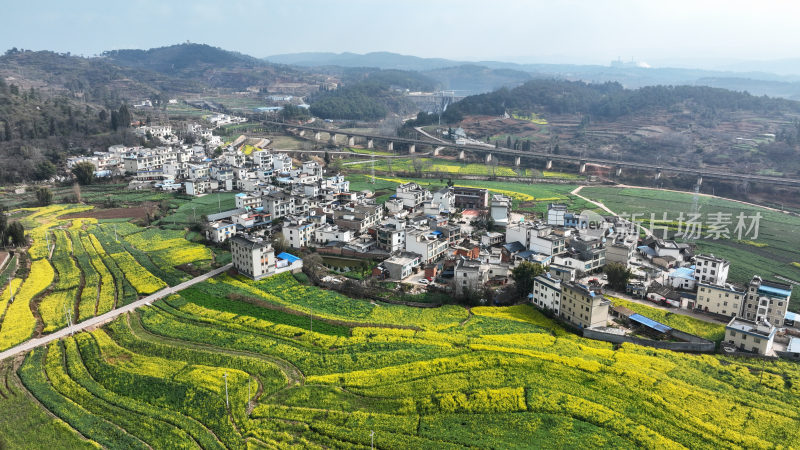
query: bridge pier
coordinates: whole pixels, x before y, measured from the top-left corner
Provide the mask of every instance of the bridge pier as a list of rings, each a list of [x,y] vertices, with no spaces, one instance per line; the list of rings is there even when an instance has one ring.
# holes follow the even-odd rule
[[[305,135],[305,131],[307,130],[301,129],[299,132],[299,136],[303,137]]]
[[[409,144],[409,154],[412,154],[416,152],[416,148],[415,144]]]
[[[553,160],[547,160],[546,166],[546,170],[548,170],[552,169],[553,162],[551,161]]]
[[[660,180],[662,175],[662,171],[660,169],[656,172],[655,179],[656,180]]]
[[[393,141],[389,141],[387,147],[388,151],[394,151],[394,145]]]
[[[316,132],[314,136],[314,140],[316,141],[320,141],[321,140],[321,136],[320,132]]]
[[[699,176],[697,180],[697,187],[699,187],[701,186],[703,181],[703,177],[701,176]]]
[[[348,141],[348,145],[349,147],[353,147],[355,144],[355,137],[353,136],[347,136]]]
[[[518,167],[519,167],[521,163],[521,159],[518,155],[515,159],[515,166]]]
[[[433,153],[434,156],[439,156],[440,154],[441,147],[435,147]]]
[[[617,167],[616,170],[616,175],[617,177],[621,176],[622,172],[622,167]]]
[[[337,134],[335,133],[331,133],[330,136],[329,140],[330,144],[335,145],[337,144]]]
[[[586,169],[586,162],[581,161],[580,163],[579,172],[580,173],[582,174],[585,173]]]
[[[370,138],[370,139],[367,140],[367,148],[369,149],[373,149],[374,147],[374,140]]]
[[[490,153],[489,152],[486,156],[485,162],[488,164],[489,163],[492,161],[492,154]]]
[[[464,150],[460,150],[459,152],[458,159],[460,160],[464,160],[465,158],[465,154]]]

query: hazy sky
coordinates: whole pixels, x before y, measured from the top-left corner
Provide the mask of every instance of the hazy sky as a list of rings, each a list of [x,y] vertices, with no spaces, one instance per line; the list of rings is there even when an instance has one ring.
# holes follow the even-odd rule
[[[420,56],[472,60],[488,59],[521,62],[607,63],[618,56],[659,65],[681,65],[712,66],[735,60],[762,60],[800,57],[800,2],[776,0],[761,2],[730,0],[527,0],[391,0],[321,0],[279,1],[231,0],[17,1],[3,0],[0,48],[44,49],[90,55],[117,48],[150,48],[188,41],[204,43],[261,57],[274,54],[311,51],[352,52],[389,51]]]

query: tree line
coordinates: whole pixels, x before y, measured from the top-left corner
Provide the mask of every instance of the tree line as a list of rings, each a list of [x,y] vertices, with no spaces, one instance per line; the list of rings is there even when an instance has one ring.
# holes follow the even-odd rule
[[[464,115],[501,115],[507,111],[516,110],[533,112],[544,111],[554,114],[582,114],[596,120],[613,120],[626,115],[653,108],[667,108],[683,103],[692,111],[713,114],[717,110],[738,111],[744,110],[757,113],[800,112],[800,102],[763,96],[754,96],[748,93],[704,86],[650,86],[637,89],[626,89],[616,82],[593,84],[584,82],[549,79],[536,79],[512,89],[504,88],[488,93],[468,97],[450,107],[442,116],[449,123],[459,122]]]

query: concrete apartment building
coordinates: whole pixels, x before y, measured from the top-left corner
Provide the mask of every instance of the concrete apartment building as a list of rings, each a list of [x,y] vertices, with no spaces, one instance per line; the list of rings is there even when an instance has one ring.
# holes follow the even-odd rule
[[[697,300],[695,307],[704,311],[726,316],[733,317],[739,315],[745,300],[746,292],[734,289],[731,285],[721,286],[704,283],[698,283]]]
[[[740,350],[765,355],[772,353],[772,349],[777,328],[769,323],[765,322],[756,322],[744,319],[736,318],[732,318],[730,322],[726,325],[724,342],[733,346]]]
[[[758,276],[754,276],[749,285],[744,304],[741,311],[740,317],[757,322],[766,320],[771,324],[778,326],[783,326],[789,302],[792,292],[792,286],[788,284],[765,280]]]
[[[551,278],[548,273],[534,278],[533,294],[531,299],[533,304],[539,308],[551,310],[558,316],[560,312],[561,294],[561,280],[556,278]]]
[[[588,328],[601,326],[605,326],[608,321],[608,315],[610,302],[599,293],[595,293],[586,286],[579,284],[568,282],[561,283],[562,290],[561,297],[560,317],[578,328]]]
[[[271,275],[275,272],[275,256],[274,251],[271,245],[267,240],[261,239],[256,239],[244,236],[234,236],[231,240],[231,251],[234,268],[241,273],[255,280],[258,280]]]
[[[727,280],[729,270],[730,266],[730,262],[724,259],[715,257],[713,254],[701,254],[695,256],[695,279],[700,283],[719,286],[724,286]]]

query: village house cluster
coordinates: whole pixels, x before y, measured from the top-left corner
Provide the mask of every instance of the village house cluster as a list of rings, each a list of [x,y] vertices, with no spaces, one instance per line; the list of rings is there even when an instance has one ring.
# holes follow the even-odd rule
[[[298,161],[285,152],[270,150],[266,139],[254,144],[255,151],[244,154],[242,137],[223,149],[220,138],[201,126],[192,123],[178,133],[169,126],[142,126],[135,132],[164,145],[154,148],[114,146],[90,156],[70,159],[69,166],[86,160],[96,166],[98,176],[124,174],[132,177],[132,186],[182,191],[195,197],[218,191],[236,192],[234,209],[205,216],[206,239],[216,243],[231,242],[234,266],[242,273],[256,279],[289,270],[298,271],[303,261],[287,251],[276,254],[271,244],[279,232],[287,248],[316,251],[322,255],[380,261],[372,270],[372,277],[449,292],[456,297],[492,302],[497,292],[510,281],[512,270],[523,262],[538,263],[547,271],[534,279],[530,302],[580,329],[605,327],[618,312],[603,294],[604,284],[599,275],[608,263],[619,263],[633,272],[625,290],[629,295],[730,320],[724,343],[741,351],[771,354],[800,346],[800,342],[776,345],[779,328],[794,325],[799,317],[787,310],[793,286],[755,276],[746,287],[728,283],[729,262],[709,254],[694,254],[694,246],[651,236],[640,238],[639,226],[622,217],[570,212],[565,204],[550,203],[542,216],[512,212],[513,198],[480,188],[452,186],[429,190],[413,182],[398,185],[392,195],[380,203],[371,190],[354,192],[342,174],[325,173],[321,160]],[[215,124],[236,123],[240,118],[222,115],[212,117]],[[185,132],[201,140],[187,146],[177,136]]]

